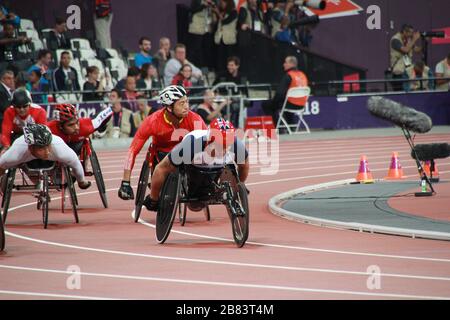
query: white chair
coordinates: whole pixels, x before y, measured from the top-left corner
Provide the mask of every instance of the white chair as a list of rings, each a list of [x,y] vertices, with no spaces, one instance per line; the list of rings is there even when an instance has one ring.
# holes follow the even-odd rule
[[[32,39],[35,40],[40,40],[39,35],[37,31],[33,29],[26,29],[22,31],[23,33],[24,31],[27,37]]]
[[[80,55],[80,59],[82,60],[95,59],[96,57],[96,52],[92,49],[80,49],[78,51]]]
[[[107,65],[109,65],[109,68],[111,72],[113,71],[117,71],[118,75],[118,79],[121,79],[127,75],[128,69],[125,63],[122,59],[118,58],[107,59]]]
[[[310,87],[296,87],[288,90],[285,100],[278,119],[276,129],[278,130],[281,128],[286,128],[289,134],[293,134],[310,133],[310,129],[303,117],[305,111],[305,107],[311,91]],[[296,108],[287,108],[287,103],[289,98],[305,98],[306,96],[306,101],[305,106],[299,106]],[[286,113],[294,114],[298,116],[299,120],[297,124],[289,124],[284,117],[285,112]],[[305,131],[299,131],[301,124],[303,124],[305,128]],[[294,131],[290,128],[295,128],[295,131]]]
[[[32,20],[25,19],[21,19],[20,24],[20,29],[24,31],[27,30],[35,30],[34,24]]]
[[[90,44],[89,40],[82,38],[72,38],[71,40],[70,38],[71,45],[71,49],[77,51],[75,50],[84,49],[92,49],[90,45]]]
[[[105,49],[112,58],[120,59],[120,56],[117,50],[112,48],[107,48]]]

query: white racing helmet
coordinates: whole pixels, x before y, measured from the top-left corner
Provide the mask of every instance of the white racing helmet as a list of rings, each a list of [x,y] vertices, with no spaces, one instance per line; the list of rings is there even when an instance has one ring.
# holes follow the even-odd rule
[[[171,106],[177,101],[181,99],[182,97],[187,96],[187,93],[184,87],[176,85],[170,85],[161,91],[158,102],[159,103],[165,106]]]

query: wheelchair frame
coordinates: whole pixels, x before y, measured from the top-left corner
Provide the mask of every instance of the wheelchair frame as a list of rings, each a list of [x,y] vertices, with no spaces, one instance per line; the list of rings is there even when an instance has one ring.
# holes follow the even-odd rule
[[[11,197],[14,189],[18,191],[39,191],[34,195],[37,199],[37,209],[42,211],[42,218],[45,230],[48,225],[48,205],[51,200],[49,193],[50,190],[56,190],[61,191],[61,204],[62,212],[64,212],[65,205],[66,189],[68,189],[71,202],[73,215],[76,223],[80,223],[77,211],[76,193],[75,189],[69,168],[52,161],[51,166],[44,168],[31,168],[28,164],[24,164],[17,168],[8,169],[5,173],[2,186],[3,195],[1,204],[3,223],[6,223]],[[49,183],[50,177],[55,178],[58,170],[61,170],[61,184]],[[17,170],[18,168],[22,178],[22,185],[14,185]],[[30,176],[37,175],[38,184],[28,183],[26,175],[32,183]]]

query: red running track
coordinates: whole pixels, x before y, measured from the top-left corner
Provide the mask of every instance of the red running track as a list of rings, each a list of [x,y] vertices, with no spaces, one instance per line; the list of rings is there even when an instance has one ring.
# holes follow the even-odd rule
[[[183,228],[176,222],[165,245],[155,242],[154,213],[143,212],[142,217],[145,221],[135,224],[132,219],[133,202],[120,200],[117,196],[117,189],[120,184],[125,151],[98,152],[108,190],[110,209],[103,209],[95,188],[79,193],[80,211],[80,224],[74,224],[71,213],[61,214],[58,200],[52,199],[49,228],[44,230],[33,198],[25,194],[13,194],[11,207],[15,208],[8,216],[6,245],[8,250],[0,256],[0,299],[106,298],[121,299],[435,299],[450,298],[450,243],[446,242],[333,229],[307,225],[282,219],[271,214],[267,207],[268,200],[275,195],[295,188],[354,177],[358,168],[360,154],[366,154],[375,178],[383,178],[387,173],[392,152],[397,151],[406,174],[415,180],[417,174],[405,140],[399,136],[294,142],[285,142],[280,145],[280,168],[276,175],[260,175],[261,164],[253,165],[249,179],[251,219],[249,240],[244,248],[237,249],[232,241],[231,227],[224,207],[218,206],[212,209],[212,221],[206,223],[202,214],[189,213],[187,224]],[[450,134],[430,135],[417,137],[419,143],[450,140]],[[450,179],[450,164],[447,160],[438,162],[441,179]],[[71,289],[67,286],[74,278],[70,270],[80,270],[80,288]],[[135,186],[143,156],[142,152],[137,163],[133,178]],[[367,269],[381,273],[378,283]],[[412,199],[409,208],[415,207]],[[443,206],[439,201],[435,206]]]

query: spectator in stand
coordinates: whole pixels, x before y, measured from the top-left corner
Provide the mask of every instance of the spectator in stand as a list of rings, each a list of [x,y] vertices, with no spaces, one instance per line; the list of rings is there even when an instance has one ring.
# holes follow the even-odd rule
[[[41,49],[38,54],[38,58],[37,62],[28,69],[28,73],[29,73],[33,70],[38,70],[41,74],[42,77],[40,82],[48,84],[50,79],[51,79],[51,74],[50,65],[52,62],[52,56],[51,51],[45,49]]]
[[[54,70],[52,80],[54,88],[54,91],[80,91],[80,86],[78,82],[78,73],[74,68],[70,66],[71,61],[71,57],[70,52],[66,51],[62,51],[60,59],[60,66]]]
[[[147,99],[143,98],[139,98],[138,101],[138,109],[133,115],[134,123],[136,130],[137,130],[146,117],[155,112],[155,111],[152,107],[148,105],[148,103]]]
[[[140,92],[136,92],[136,80],[133,76],[128,76],[126,79],[125,86],[125,90],[123,91],[122,92],[121,96],[123,103],[124,108],[126,108],[134,112],[138,110],[137,98],[138,98],[144,95]]]
[[[192,0],[190,8],[190,17],[191,17],[188,29],[189,38],[188,45],[190,59],[195,65],[203,67],[213,67],[214,64],[211,58],[213,56],[211,52],[213,48],[213,26],[215,22],[212,12],[216,7],[215,0]]]
[[[54,29],[50,32],[48,42],[48,48],[53,51],[59,49],[69,49],[71,48],[70,39],[67,34],[67,28],[66,21],[64,18],[58,17],[60,18],[56,18],[56,21]]]
[[[107,138],[123,138],[133,136],[136,130],[134,124],[133,113],[129,110],[122,107],[122,105],[119,90],[113,89],[110,94],[110,101],[111,107],[113,111],[113,115],[107,125],[107,128],[105,134]]]
[[[46,105],[48,102],[48,96],[44,93],[49,91],[49,87],[48,82],[43,82],[41,71],[37,69],[34,69],[28,72],[29,80],[26,85],[26,89],[31,93],[32,99],[33,102],[39,105]]]
[[[0,75],[0,134],[1,132],[4,111],[11,105],[12,96],[15,89],[15,80],[13,71],[9,70],[3,70]]]
[[[98,101],[103,100],[104,95],[105,95],[104,91],[107,91],[111,89],[110,87],[108,88],[105,87],[105,82],[110,84],[110,80],[107,74],[102,74],[100,78],[100,72],[98,67],[94,66],[87,67],[87,80],[83,86],[83,91],[92,91],[90,92],[83,93],[83,102],[94,101]]]
[[[439,62],[436,66],[435,70],[435,74],[436,78],[450,78],[450,53],[449,53],[446,58]],[[450,90],[450,79],[444,80],[446,79],[437,79],[436,82],[436,89],[439,90],[446,90],[446,91]]]
[[[7,20],[2,23],[4,28],[2,33],[0,35],[0,61],[6,61],[13,62],[20,59],[18,58],[19,54],[19,49],[18,51],[19,46],[26,44],[31,42],[31,39],[24,36],[16,36],[15,27],[13,21]]]
[[[263,103],[262,107],[266,115],[271,115],[275,124],[277,123],[279,113],[286,97],[287,92],[290,88],[297,87],[303,87],[308,86],[308,80],[305,74],[297,69],[298,67],[298,62],[296,56],[289,56],[285,58],[283,66],[285,73],[277,89],[275,96],[270,100]],[[289,98],[286,108],[293,108],[298,110],[299,107],[306,105],[306,98]],[[288,113],[284,116],[290,124],[294,120],[290,113]]]
[[[162,85],[156,67],[152,64],[147,63],[142,65],[141,72],[141,76],[137,84],[138,88],[142,88],[144,90],[148,90],[148,91],[152,90],[150,95],[154,96],[156,91],[156,94],[158,94],[158,90],[162,89]]]
[[[151,46],[151,42],[149,38],[145,37],[141,37],[139,41],[139,46],[140,52],[135,54],[135,66],[140,69],[143,64],[148,63],[152,63],[153,59],[153,58],[150,54]]]
[[[170,39],[166,37],[162,37],[159,42],[159,49],[158,51],[153,58],[154,58],[155,64],[158,70],[158,74],[162,76],[163,74],[164,76],[164,71],[167,61],[174,57],[174,51],[169,48],[171,48],[171,44]]]
[[[417,79],[417,81],[407,82],[405,80],[404,87],[404,91],[412,91],[429,90],[433,88],[433,82],[428,79],[433,77],[433,74],[430,68],[422,61],[418,61],[412,66],[406,68],[406,74],[409,80]]]
[[[14,26],[18,28],[20,25],[21,18],[18,16],[14,13],[9,11],[4,5],[0,4],[0,24],[7,21],[11,22]]]
[[[192,87],[192,82],[190,81],[192,74],[192,69],[190,65],[186,64],[181,67],[181,68],[178,74],[173,78],[171,83],[172,85],[176,85],[183,86],[186,90],[188,93],[188,88]]]
[[[100,43],[100,48],[112,48],[111,35],[111,25],[113,17],[112,9],[110,0],[95,0],[95,5],[94,24],[95,28],[96,38]]]
[[[406,72],[406,68],[412,65],[412,61],[413,51],[420,52],[420,47],[416,46],[416,42],[420,39],[420,34],[417,30],[415,33],[413,27],[410,25],[403,25],[400,32],[396,33],[392,38],[390,44],[390,68],[392,72],[392,79],[403,79],[407,78]],[[395,91],[400,91],[404,89],[403,82],[399,81],[395,81],[397,82],[392,82],[392,86]]]
[[[277,41],[290,43],[295,42],[296,42],[296,39],[292,29],[289,28],[290,21],[289,17],[284,16],[281,21],[280,28],[280,30],[275,34],[275,38]]]
[[[174,58],[170,59],[167,63],[165,67],[164,74],[164,81],[166,85],[172,82],[173,77],[178,73],[183,65],[187,64],[191,65],[192,69],[192,83],[200,85],[202,80],[203,75],[200,69],[199,69],[194,65],[186,59],[186,48],[184,44],[177,44],[175,47],[175,51]]]
[[[120,91],[124,90],[125,88],[125,84],[127,77],[134,77],[137,85],[138,90],[139,89],[143,89],[145,88],[142,82],[138,81],[141,79],[141,73],[140,69],[134,66],[133,66],[128,69],[127,76],[117,82],[115,89],[117,89]]]
[[[231,82],[237,85],[246,85],[247,79],[240,72],[240,59],[235,56],[227,58],[227,71],[222,73],[217,76],[213,84],[214,85],[225,82]],[[239,126],[240,99],[232,99],[230,109],[231,113],[230,120],[236,128]],[[244,96],[248,96],[248,89],[244,87],[239,89],[239,92]],[[227,95],[229,90],[222,88],[219,92],[223,95]],[[233,92],[233,94],[237,94],[237,92]]]
[[[217,54],[217,69],[219,72],[223,72],[228,58],[235,55],[237,39],[237,12],[235,6],[234,0],[219,0],[219,7],[213,7],[213,11],[218,20],[218,26],[215,35],[215,43],[218,47]]]
[[[222,112],[221,114],[222,109],[226,106],[229,101],[225,99],[216,99],[216,95],[213,91],[208,89],[204,93],[204,101],[196,108],[196,113],[200,115],[206,124],[209,125],[211,121],[218,117],[222,117]]]

